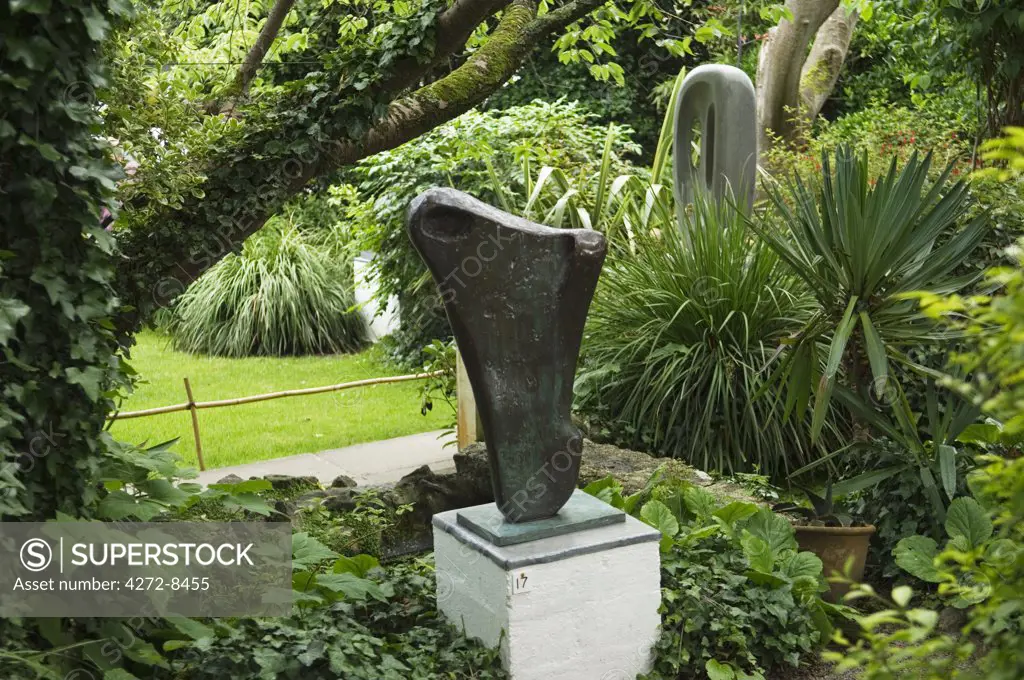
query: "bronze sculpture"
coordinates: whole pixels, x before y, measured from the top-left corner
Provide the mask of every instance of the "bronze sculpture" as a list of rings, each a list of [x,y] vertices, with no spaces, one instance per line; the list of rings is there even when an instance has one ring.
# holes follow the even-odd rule
[[[607,250],[603,235],[593,230],[562,230],[539,225],[503,212],[459,191],[433,188],[415,199],[409,209],[409,236],[436,280],[474,391],[486,439],[496,503],[506,522],[521,523],[554,517],[576,490],[583,436],[570,420],[574,377],[585,320]]]

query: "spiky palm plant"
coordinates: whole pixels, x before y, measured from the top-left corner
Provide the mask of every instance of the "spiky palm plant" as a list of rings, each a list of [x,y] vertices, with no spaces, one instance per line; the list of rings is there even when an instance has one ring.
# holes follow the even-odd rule
[[[885,177],[871,178],[866,153],[842,147],[836,150],[834,169],[829,154],[823,154],[821,178],[808,184],[798,175],[786,190],[778,183],[767,182],[766,190],[782,221],[766,218],[752,221],[753,228],[804,283],[816,299],[818,309],[794,340],[774,372],[804,404],[814,395],[814,436],[820,432],[841,375],[846,378],[844,399],[868,400],[873,391],[877,400],[892,385],[891,360],[918,372],[928,372],[927,367],[916,365],[905,355],[908,348],[940,344],[949,339],[947,331],[941,334],[935,322],[921,314],[909,294],[922,291],[944,296],[967,286],[976,276],[955,276],[954,271],[981,241],[987,224],[984,215],[968,223],[967,186],[962,182],[946,185],[953,166],[948,167],[930,187],[927,181],[932,156],[921,158],[915,153],[901,169],[894,158]]]
[[[362,347],[366,339],[365,324],[354,306],[353,275],[350,258],[340,255],[336,248],[321,244],[284,218],[272,222],[247,240],[241,253],[228,255],[192,284],[176,303],[167,325],[176,348],[191,352],[225,356],[322,354],[354,351]]]

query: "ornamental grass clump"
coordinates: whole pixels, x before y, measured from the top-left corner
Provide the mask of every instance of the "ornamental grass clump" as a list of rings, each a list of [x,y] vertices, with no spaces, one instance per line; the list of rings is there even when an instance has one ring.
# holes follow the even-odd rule
[[[355,306],[352,260],[285,220],[275,220],[247,240],[241,253],[228,255],[188,288],[176,304],[166,326],[177,350],[232,357],[257,355],[280,356],[350,352],[360,349],[366,342],[365,325]]]
[[[821,457],[823,449],[811,446],[808,413],[794,408],[794,401],[765,394],[770,364],[781,343],[804,324],[814,309],[812,298],[774,252],[753,235],[736,209],[729,204],[715,205],[700,196],[680,228],[636,231],[633,240],[614,240],[591,311],[577,391],[581,411],[619,443],[684,460],[700,469],[729,473],[757,470],[775,478]]]

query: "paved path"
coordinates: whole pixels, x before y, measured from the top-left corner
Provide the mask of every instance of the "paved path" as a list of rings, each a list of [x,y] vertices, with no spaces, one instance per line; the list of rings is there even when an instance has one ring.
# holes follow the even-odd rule
[[[315,476],[323,483],[328,485],[338,476],[344,474],[356,480],[360,485],[393,482],[422,465],[429,465],[436,473],[454,468],[452,457],[455,452],[455,446],[442,448],[444,440],[438,438],[440,430],[379,441],[358,444],[342,448],[261,461],[247,464],[207,470],[199,474],[198,483],[205,484],[215,483],[231,473],[245,479],[273,474],[297,476]]]

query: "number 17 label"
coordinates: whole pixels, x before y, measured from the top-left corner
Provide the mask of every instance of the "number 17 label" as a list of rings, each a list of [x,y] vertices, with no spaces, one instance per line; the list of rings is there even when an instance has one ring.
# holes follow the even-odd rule
[[[513,583],[513,594],[518,594],[526,592],[532,589],[533,584],[532,577],[525,571],[522,570],[514,572],[512,575]]]

